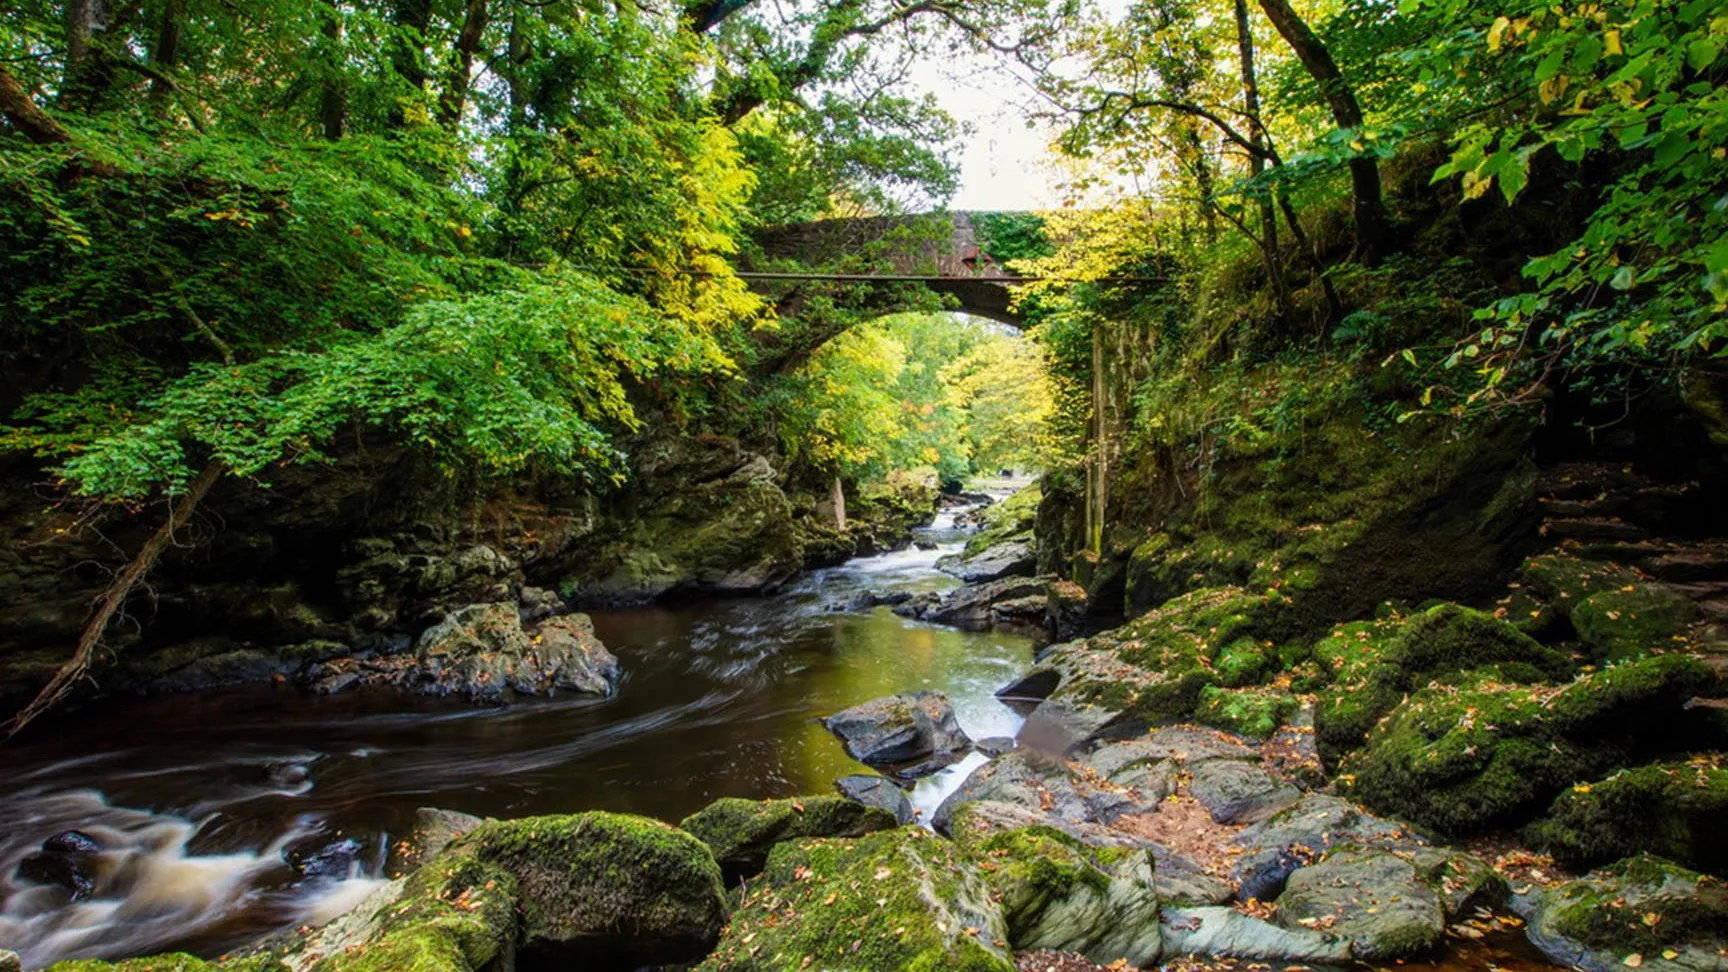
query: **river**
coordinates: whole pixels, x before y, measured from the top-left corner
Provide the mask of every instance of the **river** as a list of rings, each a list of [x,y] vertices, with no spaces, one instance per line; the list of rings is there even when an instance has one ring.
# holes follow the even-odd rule
[[[874,697],[939,688],[954,702],[961,725],[974,738],[1015,734],[1020,720],[992,694],[1025,669],[1034,648],[1030,637],[1007,633],[968,633],[899,618],[884,608],[840,613],[829,606],[863,590],[944,590],[958,584],[933,565],[964,542],[950,511],[919,535],[938,546],[862,558],[816,573],[774,598],[672,602],[649,608],[592,612],[598,634],[619,658],[625,673],[616,697],[533,700],[495,709],[373,690],[319,698],[282,686],[133,700],[56,718],[0,753],[0,945],[20,952],[28,970],[65,958],[114,958],[181,948],[211,957],[274,930],[326,919],[346,909],[377,884],[389,843],[407,831],[416,808],[434,806],[501,818],[602,809],[649,815],[674,822],[721,796],[769,797],[828,792],[835,778],[862,771],[816,718]],[[13,877],[18,861],[67,828],[88,832],[104,844],[96,895],[72,905],[58,889],[25,884]],[[346,839],[357,842],[355,861],[331,874],[303,877],[286,863],[286,854]],[[919,784],[912,802],[927,813],[984,757],[977,755]]]

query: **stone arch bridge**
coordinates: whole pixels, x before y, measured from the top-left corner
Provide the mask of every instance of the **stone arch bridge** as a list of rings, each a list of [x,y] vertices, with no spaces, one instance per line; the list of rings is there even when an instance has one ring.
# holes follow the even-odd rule
[[[956,310],[1017,327],[1024,321],[1011,307],[1010,287],[1023,281],[990,256],[979,226],[993,216],[1024,215],[1003,213],[941,212],[916,216],[834,219],[766,228],[752,235],[758,251],[738,272],[755,290],[778,301],[783,316],[795,316],[802,299],[817,288],[847,290],[854,306],[890,313],[903,309],[919,288],[954,298]]]

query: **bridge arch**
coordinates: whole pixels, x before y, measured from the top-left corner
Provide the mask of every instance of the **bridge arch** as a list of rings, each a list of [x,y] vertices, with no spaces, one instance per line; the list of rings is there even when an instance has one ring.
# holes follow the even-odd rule
[[[905,308],[896,306],[908,286],[920,285],[938,294],[955,298],[951,309],[1016,327],[1024,326],[1024,318],[1011,307],[1011,287],[1022,280],[986,253],[973,216],[988,215],[965,212],[943,212],[905,217],[871,217],[822,220],[761,229],[752,235],[760,257],[739,272],[758,292],[781,299],[796,293],[798,281],[827,281],[869,288],[865,303],[879,305],[885,314]],[[821,267],[869,267],[855,272],[819,272]],[[807,272],[772,269],[789,263],[813,269]]]

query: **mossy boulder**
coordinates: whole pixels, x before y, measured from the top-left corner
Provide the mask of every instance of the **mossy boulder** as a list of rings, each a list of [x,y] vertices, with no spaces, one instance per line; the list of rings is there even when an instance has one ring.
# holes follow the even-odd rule
[[[973,558],[991,548],[1007,543],[1022,543],[1035,553],[1037,544],[1034,534],[1038,509],[1042,499],[1042,489],[1037,483],[1018,490],[1000,502],[987,507],[977,515],[982,524],[980,530],[968,539],[964,548],[964,558]]]
[[[821,796],[759,801],[724,797],[682,821],[678,826],[708,845],[728,885],[761,872],[773,845],[783,841],[817,837],[857,837],[900,825],[894,813],[837,796]]]
[[[1404,696],[1434,678],[1493,664],[1499,666],[1501,676],[1527,681],[1567,677],[1574,668],[1568,655],[1543,645],[1506,622],[1486,613],[1444,602],[1411,616],[1395,615],[1373,621],[1340,625],[1311,649],[1323,670],[1332,672],[1335,682],[1321,692],[1316,704],[1316,736],[1322,758],[1331,764],[1361,744],[1369,732]]]
[[[1153,876],[1155,863],[1147,850],[1089,847],[1069,835],[1044,826],[988,835],[973,848],[986,882],[998,895],[1013,949],[1074,951],[1101,965],[1121,960],[1135,967],[1151,966],[1161,951],[1160,903]]]
[[[818,839],[778,844],[770,854],[766,868],[735,913],[719,945],[698,968],[704,972],[795,972],[808,968],[841,972],[874,972],[886,969],[928,972],[1013,972],[1004,919],[975,863],[958,846],[919,828],[901,828],[851,840]]]
[[[1514,900],[1514,906],[1526,919],[1529,939],[1558,964],[1591,972],[1608,972],[1632,966],[1665,972],[1700,972],[1723,969],[1722,943],[1728,940],[1728,887],[1718,880],[1686,869],[1658,857],[1639,855],[1554,888],[1538,888]]]
[[[693,836],[658,821],[613,813],[592,812],[568,816],[537,817],[487,823],[462,839],[412,881],[429,870],[465,866],[465,862],[511,874],[520,888],[521,956],[528,964],[575,960],[588,967],[629,969],[645,965],[695,961],[708,952],[718,938],[725,918],[721,872],[707,846]]]
[[[1193,591],[1121,627],[1084,640],[1056,646],[1047,653],[1033,673],[1046,672],[1057,676],[1059,684],[1033,716],[1040,725],[1065,733],[1075,745],[1105,735],[1128,734],[1141,727],[1185,721],[1193,717],[1205,687],[1225,685],[1228,675],[1216,664],[1220,658],[1233,659],[1227,680],[1235,683],[1264,668],[1263,632],[1274,623],[1284,604],[1280,596],[1253,594],[1236,587]]]
[[[1522,822],[1567,786],[1597,778],[1659,731],[1699,687],[1715,679],[1709,667],[1686,657],[1664,656],[1624,664],[1581,676],[1563,687],[1519,684],[1490,667],[1414,693],[1373,730],[1365,747],[1347,757],[1340,765],[1342,792],[1381,812],[1392,813],[1446,834],[1462,834],[1501,824]]]
[[[1442,940],[1446,923],[1446,913],[1435,890],[1422,879],[1411,862],[1390,851],[1352,848],[1332,852],[1322,862],[1294,871],[1278,901],[1277,922],[1285,927],[1323,928],[1350,939],[1352,955],[1360,961],[1388,961],[1405,959],[1433,950]]]
[[[1202,688],[1194,716],[1196,722],[1256,739],[1265,739],[1271,736],[1295,714],[1299,707],[1298,698],[1286,691],[1268,687],[1228,689],[1210,685]]]
[[[1597,866],[1642,852],[1668,858],[1690,868],[1719,875],[1728,874],[1728,775],[1719,755],[1698,757],[1690,761],[1652,764],[1618,772],[1601,781],[1576,785],[1556,798],[1546,817],[1530,827],[1531,841],[1569,867],[1579,869]]]
[[[1672,650],[1677,643],[1685,643],[1687,630],[1701,615],[1698,606],[1675,590],[1651,581],[1633,569],[1617,564],[1586,560],[1564,553],[1552,553],[1529,559],[1521,570],[1521,582],[1550,608],[1568,621],[1572,630],[1598,661],[1622,660],[1657,651]],[[1536,620],[1544,608],[1534,608]]]
[[[870,700],[823,719],[824,725],[841,740],[853,758],[872,766],[897,767],[918,761],[938,760],[930,769],[939,768],[939,761],[956,758],[970,748],[971,741],[959,726],[951,704],[942,692],[925,691]]]
[[[400,687],[425,694],[456,694],[481,702],[505,702],[517,696],[549,695],[561,691],[604,696],[614,693],[619,675],[618,661],[595,636],[589,618],[579,614],[547,618],[531,629],[523,629],[516,602],[495,602],[465,606],[421,634],[413,654],[393,659],[401,666],[391,680]]]

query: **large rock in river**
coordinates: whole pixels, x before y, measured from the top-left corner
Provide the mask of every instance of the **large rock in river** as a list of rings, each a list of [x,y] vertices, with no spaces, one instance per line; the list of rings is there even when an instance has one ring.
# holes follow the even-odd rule
[[[1538,888],[1513,900],[1513,908],[1527,919],[1529,940],[1557,963],[1586,972],[1615,972],[1630,966],[1658,972],[1720,972],[1728,967],[1722,948],[1728,940],[1728,884],[1655,857],[1640,855],[1553,888]]]
[[[516,695],[550,695],[559,690],[605,696],[615,691],[619,672],[617,660],[596,637],[586,615],[565,615],[544,619],[531,632],[522,628],[516,604],[506,602],[471,605],[449,614],[442,622],[422,634],[412,657],[412,666],[398,676],[399,686],[426,694],[460,694],[477,701],[504,702]]]
[[[1037,558],[1036,550],[1029,537],[995,544],[975,554],[953,555],[939,559],[938,568],[970,584],[988,582],[1011,576],[1030,576],[1036,572]]]
[[[955,756],[970,748],[971,741],[957,723],[953,708],[942,692],[927,691],[872,700],[824,719],[825,726],[843,741],[849,754],[867,765],[893,767],[925,760]]]

